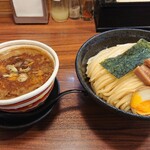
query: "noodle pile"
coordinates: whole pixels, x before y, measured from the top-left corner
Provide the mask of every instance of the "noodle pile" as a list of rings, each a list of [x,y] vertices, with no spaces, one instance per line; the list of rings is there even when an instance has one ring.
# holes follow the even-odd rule
[[[106,100],[106,102],[122,110],[129,112],[131,111],[130,104],[132,93],[136,91],[139,88],[145,85],[144,84],[141,80],[140,82],[139,78],[133,73],[133,71],[130,72],[124,76],[118,79],[110,73],[104,68],[103,69],[102,65],[99,63],[108,58],[115,57],[123,53],[134,45],[136,43],[127,43],[129,44],[116,45],[118,46],[111,47],[101,51],[96,55],[95,56],[90,58],[87,63],[87,71],[86,73],[89,78],[89,82],[91,83],[91,86],[94,91],[96,94],[97,95],[105,100]]]

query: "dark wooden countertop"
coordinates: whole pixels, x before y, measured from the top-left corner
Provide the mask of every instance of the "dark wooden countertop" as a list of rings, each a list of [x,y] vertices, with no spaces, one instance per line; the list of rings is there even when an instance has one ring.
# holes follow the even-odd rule
[[[39,122],[25,129],[12,130],[0,129],[0,150],[70,150],[142,150],[146,150],[150,149],[150,121],[128,118],[119,115],[112,111],[109,111],[105,108],[103,108],[89,98],[77,93],[67,95],[61,98],[59,103],[57,103],[51,113],[45,118]],[[60,86],[60,92],[71,89],[82,89],[81,85],[78,80],[75,69],[75,61],[76,55],[81,45],[92,36],[96,34],[95,29],[94,21],[85,22],[80,19],[78,20],[68,20],[62,23],[56,23],[50,19],[49,24],[45,25],[16,25],[14,24],[11,16],[0,16],[0,42],[19,39],[27,39],[39,41],[49,45],[57,52],[60,62],[60,68],[57,76]]]

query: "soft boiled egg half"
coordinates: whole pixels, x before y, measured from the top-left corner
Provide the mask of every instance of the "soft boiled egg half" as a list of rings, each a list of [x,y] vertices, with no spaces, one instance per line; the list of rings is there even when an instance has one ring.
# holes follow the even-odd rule
[[[131,108],[133,112],[141,115],[150,115],[150,87],[145,87],[147,88],[142,88],[134,92],[132,96],[131,103]]]

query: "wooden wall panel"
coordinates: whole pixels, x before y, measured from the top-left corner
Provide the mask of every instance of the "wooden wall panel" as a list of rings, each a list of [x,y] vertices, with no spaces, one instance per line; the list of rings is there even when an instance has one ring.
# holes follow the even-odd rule
[[[9,0],[0,0],[0,14],[11,14],[12,10],[11,12],[11,8]]]

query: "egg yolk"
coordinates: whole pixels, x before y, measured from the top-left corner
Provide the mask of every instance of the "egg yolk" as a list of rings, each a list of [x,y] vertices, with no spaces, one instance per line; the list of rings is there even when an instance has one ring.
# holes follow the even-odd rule
[[[139,94],[141,93],[135,92],[132,97],[131,102],[131,108],[133,108],[137,113],[141,114],[150,115],[150,99],[143,99],[143,97]]]

